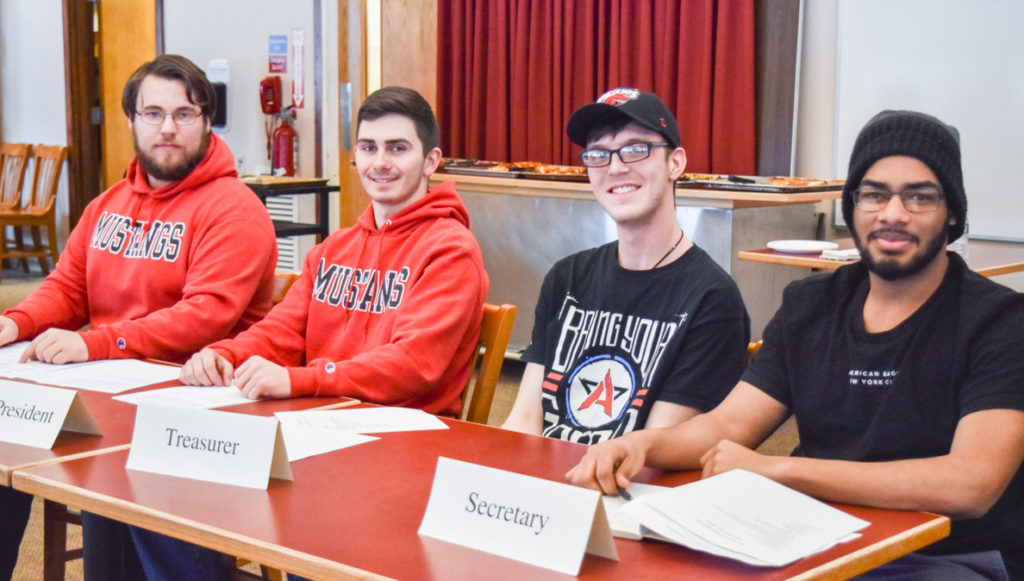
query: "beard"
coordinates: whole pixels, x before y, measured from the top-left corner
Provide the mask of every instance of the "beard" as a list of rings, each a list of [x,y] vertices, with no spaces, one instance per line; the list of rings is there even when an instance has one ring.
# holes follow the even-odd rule
[[[178,163],[168,163],[159,161],[142,150],[139,145],[137,136],[133,133],[133,140],[136,157],[147,176],[163,181],[170,182],[181,180],[190,174],[202,160],[206,153],[210,143],[210,131],[205,131],[196,149],[192,151],[185,151],[184,155]]]
[[[859,236],[854,235],[855,243],[861,254],[861,260],[870,272],[875,274],[884,280],[890,281],[902,279],[916,274],[921,271],[933,261],[939,253],[945,251],[949,232],[949,225],[947,221],[940,232],[930,239],[926,243],[919,253],[911,257],[910,261],[902,264],[896,260],[884,257],[877,260],[864,246]],[[868,238],[879,233],[879,231],[868,235]]]

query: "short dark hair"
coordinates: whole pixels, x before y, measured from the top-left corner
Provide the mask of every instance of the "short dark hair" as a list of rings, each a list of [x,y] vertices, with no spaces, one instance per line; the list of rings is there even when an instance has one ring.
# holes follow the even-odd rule
[[[217,107],[217,99],[215,90],[203,71],[190,60],[180,55],[165,54],[157,57],[153,60],[142,64],[131,76],[125,85],[122,97],[122,109],[129,118],[133,118],[138,111],[136,110],[139,88],[143,80],[150,75],[183,82],[189,102],[200,107],[202,116],[208,121],[212,119]]]
[[[440,146],[439,129],[435,116],[428,102],[415,90],[404,87],[391,86],[379,89],[370,94],[360,106],[357,117],[357,128],[364,121],[372,121],[389,114],[398,114],[409,118],[414,124],[418,136],[423,146],[424,153]]]
[[[613,136],[619,133],[632,121],[629,117],[619,114],[609,114],[604,118],[596,122],[586,133],[586,142],[587,146],[593,142],[609,136]]]

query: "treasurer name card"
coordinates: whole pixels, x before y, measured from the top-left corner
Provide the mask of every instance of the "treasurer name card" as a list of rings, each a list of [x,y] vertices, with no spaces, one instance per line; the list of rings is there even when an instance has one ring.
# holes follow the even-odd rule
[[[274,418],[210,410],[140,404],[137,408],[134,430],[126,468],[251,488],[267,489],[269,477],[291,480],[292,478],[278,421]]]
[[[62,429],[97,435],[101,432],[75,390],[0,380],[0,440],[27,446],[50,449]]]
[[[578,574],[585,552],[619,560],[599,492],[524,475],[440,457],[428,505],[419,530],[420,534],[572,575]]]

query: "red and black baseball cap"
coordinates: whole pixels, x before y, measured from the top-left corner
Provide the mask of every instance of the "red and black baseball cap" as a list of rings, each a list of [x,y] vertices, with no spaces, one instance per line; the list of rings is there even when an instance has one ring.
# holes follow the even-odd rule
[[[680,135],[676,121],[673,115],[659,98],[655,94],[632,88],[615,88],[601,95],[596,102],[581,107],[572,114],[567,125],[567,134],[572,141],[582,147],[586,147],[586,139],[593,127],[623,116],[644,127],[660,134],[674,147],[680,147]]]

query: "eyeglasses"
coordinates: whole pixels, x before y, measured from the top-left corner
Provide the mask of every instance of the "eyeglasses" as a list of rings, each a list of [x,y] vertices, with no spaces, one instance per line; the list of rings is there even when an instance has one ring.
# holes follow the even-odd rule
[[[649,158],[652,147],[667,147],[671,144],[665,142],[641,142],[628,144],[614,150],[596,148],[586,149],[579,154],[583,165],[587,167],[602,167],[611,164],[612,154],[617,154],[623,163],[634,163]]]
[[[866,212],[878,212],[887,206],[894,195],[898,195],[906,211],[913,213],[922,213],[936,210],[944,198],[941,190],[934,186],[914,186],[908,187],[898,193],[894,193],[884,188],[873,186],[862,186],[853,192],[856,209]]]
[[[135,113],[146,124],[157,126],[162,125],[167,116],[171,117],[176,126],[181,126],[192,125],[203,115],[191,109],[181,109],[170,114],[155,109]]]

